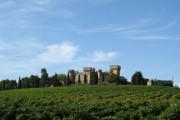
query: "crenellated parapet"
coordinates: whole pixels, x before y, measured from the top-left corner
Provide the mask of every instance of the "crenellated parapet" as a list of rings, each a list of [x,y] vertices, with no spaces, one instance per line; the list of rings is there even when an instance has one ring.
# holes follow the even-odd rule
[[[110,65],[110,74],[114,74],[120,76],[121,66],[117,65]]]
[[[107,72],[103,72],[103,70],[99,69],[97,72],[94,68],[90,67],[85,67],[83,68],[83,72],[79,72],[72,69],[68,71],[69,75],[70,78],[72,83],[81,84],[92,84],[103,83],[107,83],[109,81],[111,74],[114,74],[120,76],[120,74],[121,66],[117,65],[110,65],[110,69],[109,73],[107,70]]]

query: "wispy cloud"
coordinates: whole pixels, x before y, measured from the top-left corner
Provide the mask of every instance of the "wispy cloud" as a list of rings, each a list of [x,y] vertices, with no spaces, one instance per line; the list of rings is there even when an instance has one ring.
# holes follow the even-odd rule
[[[60,3],[63,1],[53,0],[28,0],[18,1],[10,0],[6,0],[6,2],[2,2],[0,5],[0,15],[1,13],[0,20],[0,27],[4,29],[5,30],[10,28],[11,29],[16,29],[16,32],[18,32],[23,29],[23,31],[29,31],[29,29],[38,27],[38,26],[42,27],[40,23],[42,22],[42,17],[39,16],[43,16],[46,20],[51,18],[52,16],[55,17],[63,19],[69,19],[75,17],[77,14],[72,10],[70,8],[62,7],[64,5]],[[56,6],[59,5],[59,7],[57,10]]]
[[[32,0],[35,4],[40,5],[48,5],[50,2],[50,0]]]
[[[73,4],[78,3],[76,4],[83,3],[95,5],[108,4],[113,2],[117,0],[58,0],[62,3],[69,3]]]
[[[91,28],[80,28],[82,29],[76,28],[72,30],[76,32],[79,34],[88,34],[105,33],[112,33],[119,34],[121,38],[125,39],[140,40],[180,40],[180,35],[179,37],[178,33],[168,34],[166,33],[170,33],[171,29],[174,29],[178,22],[172,21],[166,23],[162,23],[155,21],[157,20],[149,19],[141,19],[143,20],[139,20],[133,24],[126,24],[122,25],[118,24],[113,24],[103,25],[99,27]]]
[[[114,32],[127,32],[132,30],[136,30],[136,29],[145,27],[149,22],[150,24],[151,19],[144,19],[142,20],[141,20],[136,23],[130,25],[128,24],[124,25],[116,24],[110,24],[97,27],[93,28],[89,28],[79,29],[75,28],[77,29],[73,29],[73,31],[74,31],[81,34],[88,33],[99,33]]]
[[[176,25],[176,22],[174,21],[169,22],[162,25],[158,25],[160,24],[155,22],[152,24],[151,25],[152,20],[151,22],[148,23],[147,21],[146,25],[145,23],[143,27],[139,26],[136,27],[138,28],[132,29],[125,31],[124,32],[131,34],[147,34],[145,33],[149,34],[147,33],[153,33],[158,32],[156,33],[163,31],[168,30],[172,28]]]
[[[163,35],[143,35],[139,36],[134,36],[128,37],[128,39],[141,40],[146,40],[144,41],[153,40],[180,40],[180,37],[173,36]]]

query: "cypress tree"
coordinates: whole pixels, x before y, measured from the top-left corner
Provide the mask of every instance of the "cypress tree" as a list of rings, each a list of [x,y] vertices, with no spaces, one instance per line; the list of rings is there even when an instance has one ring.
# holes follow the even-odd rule
[[[18,88],[21,89],[22,87],[22,82],[20,77],[19,76],[18,84]]]

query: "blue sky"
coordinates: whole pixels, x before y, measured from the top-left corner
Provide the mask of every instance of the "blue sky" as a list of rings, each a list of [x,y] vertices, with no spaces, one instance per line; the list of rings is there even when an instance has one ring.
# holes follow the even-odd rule
[[[162,79],[170,79],[174,78],[175,83],[180,84],[180,33],[179,34],[180,28],[180,1],[178,0],[106,0],[0,0],[0,78],[4,79],[8,78],[12,79],[16,79],[20,76],[27,76],[31,74],[39,74],[42,67],[46,67],[51,75],[56,72],[59,73],[66,73],[68,69],[72,69],[73,68],[82,71],[82,66],[93,66],[98,69],[101,68],[105,71],[109,71],[109,64],[118,64],[122,66],[121,75],[126,76],[129,80],[134,72],[138,70],[143,72],[144,77]]]

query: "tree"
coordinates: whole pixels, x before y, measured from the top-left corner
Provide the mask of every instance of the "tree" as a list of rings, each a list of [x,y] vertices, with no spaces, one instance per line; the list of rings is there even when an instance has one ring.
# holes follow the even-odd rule
[[[11,80],[8,79],[0,81],[0,89],[3,90],[16,89],[17,88],[17,84],[16,80]]]
[[[49,86],[48,81],[48,74],[46,69],[44,68],[42,68],[41,71],[41,76],[40,85],[41,87],[45,87]]]
[[[79,73],[78,78],[78,83],[81,84],[80,75]]]
[[[116,83],[119,84],[128,84],[127,78],[123,77],[125,76],[120,76],[120,78],[118,82]]]
[[[98,82],[98,73],[95,69],[94,67],[92,70],[92,76],[93,80],[89,82],[91,83],[89,84],[97,84]]]
[[[17,84],[16,80],[11,80],[10,83],[10,89],[16,89],[17,88]]]
[[[5,80],[1,81],[1,89],[4,90],[5,90]]]
[[[29,78],[30,89],[31,88],[35,88],[39,87],[39,83],[40,79],[39,77],[35,75],[31,75]]]
[[[30,84],[29,79],[28,77],[23,77],[25,78],[22,78],[21,82],[22,80],[22,88],[30,88]]]
[[[120,76],[119,76],[115,74],[111,74],[110,76],[109,83],[119,83],[120,79]]]
[[[64,84],[65,83],[67,79],[67,75],[65,74],[57,74],[57,79],[59,83]]]
[[[87,75],[85,73],[84,78],[84,82],[86,85],[87,81]]]
[[[131,79],[132,84],[135,85],[142,85],[146,84],[145,81],[144,76],[143,78],[142,72],[138,71],[136,71],[133,75]]]
[[[18,84],[18,88],[21,89],[22,87],[22,82],[20,77],[19,76]]]
[[[166,86],[173,87],[173,81],[169,80],[152,80],[152,84],[154,85],[161,86]]]
[[[68,87],[71,83],[70,77],[68,72],[67,76],[66,85],[68,85]]]
[[[57,86],[61,86],[62,85],[62,81],[64,82],[66,80],[66,75],[62,74],[59,75],[55,73],[56,74],[51,77],[49,80],[50,81],[50,85],[53,85],[53,86],[57,87]],[[63,80],[61,81],[61,80]]]
[[[53,86],[59,86],[59,83],[58,78],[56,73],[52,78],[53,82]]]
[[[38,78],[40,77],[36,75],[35,78],[35,86],[36,88],[40,87],[40,80],[42,79]]]

